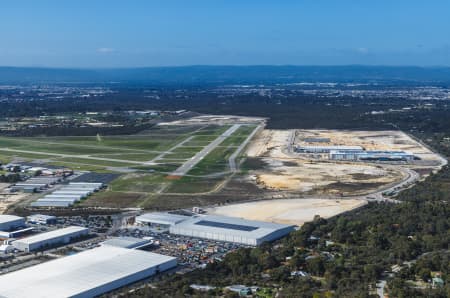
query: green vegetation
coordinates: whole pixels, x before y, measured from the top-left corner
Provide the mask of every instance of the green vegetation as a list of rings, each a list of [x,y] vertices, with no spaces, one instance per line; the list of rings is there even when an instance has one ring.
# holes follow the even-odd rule
[[[135,297],[176,297],[180,296],[203,297],[202,293],[196,292],[189,288],[190,283],[206,284],[218,287],[210,296],[226,295],[223,287],[233,284],[255,285],[275,291],[279,297],[376,297],[374,291],[376,282],[380,279],[387,279],[388,283],[385,291],[392,297],[427,297],[444,298],[450,296],[450,269],[448,245],[450,241],[450,167],[446,166],[438,173],[433,175],[411,188],[400,193],[396,198],[403,202],[399,204],[385,203],[371,203],[361,209],[326,220],[317,216],[313,222],[304,224],[301,229],[278,241],[274,244],[268,243],[257,248],[240,249],[227,255],[223,261],[210,264],[203,270],[197,270],[187,275],[170,277],[156,284],[148,296],[144,289],[134,293]],[[433,143],[441,138],[428,138],[429,142],[443,152],[450,152],[447,146],[441,142]],[[290,272],[300,270],[310,273],[310,277],[291,277]],[[390,271],[394,265],[402,269],[392,279],[384,273]],[[443,285],[431,287],[431,279],[437,276],[443,281]]]
[[[224,132],[232,126],[228,125],[224,125],[222,126],[214,125],[210,125],[206,127],[205,127],[194,133],[194,135],[213,135],[218,136],[222,134]]]
[[[207,192],[213,190],[216,185],[224,180],[220,178],[203,178],[184,176],[181,178],[176,180],[172,180],[171,185],[166,189],[165,193],[200,193]]]
[[[163,185],[168,184],[168,180],[164,177],[167,175],[157,174],[130,174],[122,176],[116,179],[109,185],[109,189],[114,192],[132,192],[130,193],[139,192],[154,192],[159,190]]]
[[[13,158],[18,157],[28,160],[33,159],[46,159],[54,157],[51,155],[40,154],[16,152],[11,151],[3,150],[0,149],[0,155],[2,159],[2,161],[7,162],[11,161]]]
[[[49,165],[58,166],[70,168],[74,170],[85,171],[89,171],[101,173],[110,173],[115,171],[108,169],[106,168],[108,167],[95,165],[85,164],[75,163],[58,161],[50,161],[46,163]]]
[[[68,163],[77,164],[89,165],[98,166],[121,167],[128,167],[134,165],[134,164],[117,161],[101,160],[94,159],[90,159],[76,158],[69,157],[65,158],[58,158],[53,160],[57,161],[68,162]]]
[[[215,135],[195,135],[191,140],[191,142],[206,142],[208,143],[216,139],[218,137]]]
[[[72,166],[76,169],[104,171],[106,167],[127,167],[142,170],[153,170],[158,172],[167,173],[175,170],[186,160],[192,157],[211,141],[226,130],[230,126],[213,126],[202,127],[198,126],[168,127],[156,127],[141,135],[89,136],[33,137],[13,137],[0,137],[0,146],[10,150],[0,150],[6,162],[15,157],[25,158],[29,160],[38,159],[44,159],[53,164]],[[224,158],[232,151],[230,145],[238,143],[243,138],[242,134],[248,133],[249,127],[243,127],[235,132],[226,148],[221,148],[211,154],[194,172],[198,174],[203,173],[207,174],[226,169]],[[139,161],[143,163],[152,160],[161,153],[175,146],[192,135],[192,140],[166,154],[159,160],[157,165],[152,166],[140,165]],[[196,146],[188,146],[188,143],[194,143]],[[219,162],[215,163],[214,158],[219,158]]]
[[[222,262],[208,264],[205,270],[198,270],[187,275],[170,277],[159,283],[152,293],[153,297],[179,296],[196,294],[187,286],[194,283],[224,287],[231,284],[255,285],[273,289],[275,284],[280,297],[375,297],[369,295],[368,288],[373,287],[383,272],[398,264],[404,268],[397,277],[389,281],[387,290],[391,297],[447,297],[450,292],[450,272],[448,248],[450,241],[450,222],[448,201],[450,197],[450,192],[447,187],[450,183],[450,168],[446,167],[442,172],[402,193],[398,199],[405,202],[400,204],[378,203],[371,203],[366,208],[328,220],[317,217],[314,221],[306,224],[298,231],[294,232],[288,237],[279,241],[274,245],[268,243],[257,248],[247,248],[228,254]],[[434,271],[438,271],[444,281],[444,287],[419,289],[405,283],[405,279],[429,281]],[[301,270],[309,273],[312,277],[290,277],[290,271]],[[433,251],[443,251],[443,253],[426,254]],[[412,261],[413,265],[409,267],[405,261]]]
[[[233,154],[236,148],[232,147],[217,147],[212,151],[195,166],[192,170],[187,173],[190,175],[205,175],[223,172],[228,170],[229,163],[228,162],[229,157]]]
[[[152,160],[154,158],[159,154],[156,153],[116,153],[112,154],[101,154],[89,155],[92,157],[96,157],[112,159],[117,159],[135,161],[143,161],[143,162]]]
[[[136,206],[140,204],[144,199],[145,195],[137,193],[117,192],[102,191],[91,196],[87,200],[83,200],[80,204],[80,206],[98,206],[114,208],[124,208],[132,206]]]
[[[115,180],[109,185],[108,190],[96,194],[83,202],[82,205],[93,206],[122,207],[140,207],[148,209],[171,209],[186,208],[195,205],[204,205],[204,200],[199,196],[170,195],[171,193],[176,194],[195,194],[211,191],[224,180],[220,178],[211,178],[183,177],[179,179],[169,179],[166,174],[132,173],[120,177]]]

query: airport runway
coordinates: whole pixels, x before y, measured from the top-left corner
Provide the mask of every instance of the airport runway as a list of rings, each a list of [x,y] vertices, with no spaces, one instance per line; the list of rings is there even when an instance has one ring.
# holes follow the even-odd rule
[[[232,172],[236,172],[238,167],[237,167],[236,163],[236,159],[241,152],[247,145],[256,133],[260,130],[264,128],[264,124],[259,124],[246,139],[229,158],[229,163],[230,171]]]
[[[219,145],[227,138],[235,132],[242,124],[235,124],[232,126],[213,141],[205,147],[190,159],[173,172],[172,171],[171,175],[176,176],[183,176],[193,168],[197,164],[208,154]]]

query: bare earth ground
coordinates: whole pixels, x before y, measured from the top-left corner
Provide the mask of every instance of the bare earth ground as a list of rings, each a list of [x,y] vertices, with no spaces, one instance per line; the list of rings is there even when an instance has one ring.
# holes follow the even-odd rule
[[[302,139],[305,137],[317,137],[330,138],[330,143],[321,143],[321,145],[340,145],[361,146],[368,150],[397,150],[410,151],[423,160],[436,160],[436,155],[404,133],[400,131],[360,131],[338,130],[297,130],[297,143],[302,143]],[[310,143],[304,143],[302,144],[313,145]]]
[[[250,171],[248,179],[263,189],[290,191],[312,194],[325,194],[358,195],[373,192],[382,187],[399,181],[405,178],[405,173],[402,167],[411,167],[407,165],[397,165],[375,164],[356,162],[334,162],[323,159],[316,160],[287,151],[287,146],[291,137],[295,133],[295,144],[308,144],[301,141],[305,137],[322,137],[331,139],[329,143],[322,143],[318,145],[358,145],[370,150],[403,150],[410,151],[421,158],[415,167],[425,166],[429,168],[439,164],[439,157],[435,154],[402,132],[398,131],[349,131],[327,130],[264,130],[252,141],[247,150],[247,156],[260,159],[267,165],[263,168]]]
[[[0,214],[3,214],[8,208],[11,205],[22,200],[28,196],[29,196],[29,194],[17,192],[18,193],[10,193],[5,191],[5,187],[6,188],[11,184],[5,183],[0,183]]]
[[[365,205],[367,201],[353,199],[343,200],[313,199],[277,199],[275,200],[270,200],[236,204],[207,209],[208,213],[212,214],[244,218],[250,220],[256,220],[286,224],[301,225],[306,222],[313,220],[315,215],[319,215],[323,218],[328,218],[333,216]]]
[[[423,176],[437,169],[445,162],[437,155],[402,132],[398,131],[348,131],[326,130],[262,130],[253,140],[247,149],[247,157],[252,160],[246,175],[241,181],[251,183],[262,191],[270,193],[274,199],[226,205],[207,209],[208,213],[289,224],[301,225],[305,222],[310,221],[317,215],[326,218],[360,207],[368,203],[366,197],[410,180],[415,177],[411,173],[411,168]],[[395,164],[336,161],[329,161],[326,156],[320,158],[292,152],[291,143],[298,145],[358,145],[370,150],[402,150],[409,151],[422,159],[411,164],[399,163]],[[306,137],[312,137],[331,138],[329,143],[315,143],[309,144],[302,141]],[[293,199],[282,199],[288,197]],[[302,199],[298,197],[308,197]]]

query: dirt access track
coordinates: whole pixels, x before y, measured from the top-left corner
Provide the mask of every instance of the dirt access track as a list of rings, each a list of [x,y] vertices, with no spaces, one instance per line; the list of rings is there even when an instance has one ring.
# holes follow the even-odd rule
[[[262,188],[310,195],[351,196],[359,196],[372,193],[405,180],[412,169],[421,169],[437,170],[444,163],[439,156],[401,131],[362,131],[340,130],[262,130],[253,140],[246,152],[248,158],[259,159],[264,165],[249,171],[247,179]],[[328,146],[332,145],[361,146],[369,150],[402,150],[411,152],[421,159],[410,164],[402,163],[393,164],[379,163],[333,161],[326,159],[309,158],[293,152],[291,145],[301,145],[317,145]],[[309,137],[329,139],[327,143],[306,143],[302,140]]]

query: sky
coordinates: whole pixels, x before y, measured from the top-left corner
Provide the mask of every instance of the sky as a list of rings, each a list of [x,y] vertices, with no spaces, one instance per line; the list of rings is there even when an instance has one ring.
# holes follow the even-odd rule
[[[387,65],[450,66],[450,1],[446,0],[291,0],[114,0],[0,0],[0,66],[27,66],[101,68],[196,65],[344,65],[350,64]]]

